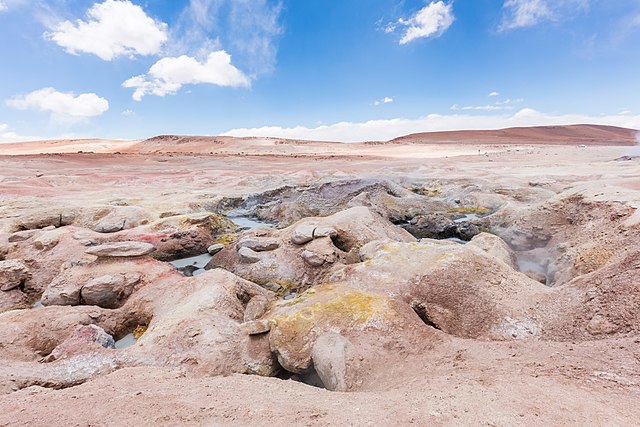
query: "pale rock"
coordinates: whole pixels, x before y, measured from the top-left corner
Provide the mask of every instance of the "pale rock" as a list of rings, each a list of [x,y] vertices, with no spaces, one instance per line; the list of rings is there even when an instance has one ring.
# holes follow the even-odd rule
[[[215,244],[208,247],[207,251],[209,254],[209,255],[213,256],[225,248],[225,245],[221,244]]]
[[[253,321],[263,316],[267,309],[269,303],[269,299],[263,295],[256,295],[249,301],[245,309],[244,316],[244,321],[246,322]]]
[[[140,282],[141,278],[140,274],[134,272],[132,273],[122,273],[114,275],[106,275],[98,277],[90,281],[82,288],[80,293],[81,301],[87,305],[94,305],[106,308],[116,308],[120,306],[124,300],[130,296],[134,289],[136,284]]]
[[[20,287],[29,276],[29,271],[25,264],[18,260],[7,260],[3,261],[0,261],[0,291],[6,292],[16,288]]]
[[[240,257],[241,262],[248,264],[256,263],[260,261],[261,259],[258,253],[251,249],[247,247],[241,247],[238,251],[239,259]]]
[[[260,252],[271,251],[276,249],[280,246],[278,241],[273,239],[272,239],[245,237],[238,242],[236,246],[238,248],[247,248],[252,250],[256,252]]]
[[[348,391],[347,376],[347,368],[348,360],[354,352],[354,348],[350,341],[339,334],[332,332],[323,335],[318,338],[312,348],[312,359],[315,370],[322,381],[327,390],[343,392]]]
[[[315,228],[313,232],[313,237],[316,238],[328,237],[332,239],[337,237],[338,233],[337,232],[333,227],[320,226]]]
[[[267,333],[271,330],[271,322],[267,320],[256,320],[252,321],[246,322],[240,325],[242,331],[249,335],[259,335]]]
[[[147,255],[155,251],[155,247],[148,243],[140,242],[127,241],[121,242],[110,243],[88,248],[84,253],[101,257],[135,257]]]
[[[317,226],[309,224],[301,224],[296,226],[292,233],[290,238],[291,242],[297,245],[303,245],[313,240],[314,238],[314,232]]]
[[[60,239],[68,230],[62,229],[55,229],[47,231],[38,237],[33,243],[34,247],[39,250],[46,250],[50,249],[54,247],[58,244]]]

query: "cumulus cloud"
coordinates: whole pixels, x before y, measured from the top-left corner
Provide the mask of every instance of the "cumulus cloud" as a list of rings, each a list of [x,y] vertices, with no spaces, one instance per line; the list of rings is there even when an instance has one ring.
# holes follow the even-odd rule
[[[396,22],[388,24],[385,29],[385,33],[393,33],[397,28],[402,28],[403,34],[400,40],[400,44],[403,45],[421,38],[437,37],[443,34],[453,23],[455,19],[453,12],[453,4],[442,1],[433,1],[408,19],[401,18]]]
[[[576,10],[589,8],[589,0],[505,0],[503,6],[503,19],[499,28],[501,31],[514,29],[534,26],[544,21],[555,20],[559,19],[564,14],[575,13]]]
[[[171,40],[167,46],[168,56],[176,56],[184,54],[198,57],[211,51],[224,49],[233,54],[236,61],[254,77],[272,71],[275,66],[277,51],[277,41],[282,31],[279,20],[282,9],[282,0],[190,0],[188,5],[182,12],[172,30]]]
[[[58,91],[53,88],[44,88],[24,95],[17,96],[7,101],[8,106],[21,110],[29,110],[27,109],[49,112],[60,117],[75,118],[87,118],[99,116],[109,110],[109,104],[107,100],[93,93],[88,93],[77,95],[70,93],[63,93]]]
[[[494,91],[490,93],[489,92],[488,97],[495,97],[500,95],[499,92],[495,91]]]
[[[0,1],[0,12],[2,12],[8,10],[8,6],[2,1]]]
[[[79,20],[75,22],[65,21],[54,26],[51,32],[45,34],[46,38],[53,41],[72,54],[89,53],[108,61],[120,56],[151,55],[159,53],[163,44],[168,40],[167,25],[148,16],[143,9],[127,0],[107,0],[102,3],[96,3],[87,11],[87,21]]]
[[[413,133],[435,131],[479,129],[484,130],[523,126],[562,125],[586,123],[617,126],[640,129],[640,115],[634,116],[609,115],[593,116],[573,114],[559,115],[546,114],[529,108],[525,108],[511,115],[497,115],[481,114],[477,115],[463,114],[440,115],[433,114],[417,119],[408,119],[400,118],[384,120],[375,120],[364,122],[343,122],[311,128],[301,126],[288,128],[274,126],[246,129],[235,129],[228,131],[224,135],[243,137],[248,136],[279,137],[284,138],[352,142],[374,140],[387,140]]]
[[[175,93],[180,90],[182,86],[189,84],[210,84],[228,87],[250,86],[250,79],[231,63],[231,56],[226,52],[222,50],[210,53],[205,61],[201,62],[194,58],[184,55],[177,57],[170,57],[161,59],[152,66],[147,74],[133,77],[123,83],[122,87],[135,89],[133,99],[140,102],[146,94],[161,96]]]
[[[384,104],[393,103],[394,101],[394,99],[390,97],[385,97],[381,99],[374,101],[373,105],[376,106],[378,106]]]

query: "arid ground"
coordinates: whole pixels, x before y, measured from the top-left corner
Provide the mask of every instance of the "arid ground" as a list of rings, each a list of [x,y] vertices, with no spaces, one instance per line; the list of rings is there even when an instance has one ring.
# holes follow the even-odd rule
[[[163,136],[141,141],[51,141],[0,145],[0,389],[0,425],[351,425],[490,426],[587,425],[636,426],[640,419],[640,154],[634,130],[583,125],[497,131],[418,134],[391,141],[350,144],[257,138]]]

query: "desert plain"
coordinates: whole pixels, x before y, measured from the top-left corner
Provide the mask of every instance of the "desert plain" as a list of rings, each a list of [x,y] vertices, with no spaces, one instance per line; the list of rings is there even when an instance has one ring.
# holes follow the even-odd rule
[[[640,150],[635,130],[581,125],[409,135],[392,141],[353,144],[260,138],[166,136],[134,141],[45,141],[0,145],[0,425],[325,425],[516,426],[551,425],[635,426],[640,421],[640,183]]]

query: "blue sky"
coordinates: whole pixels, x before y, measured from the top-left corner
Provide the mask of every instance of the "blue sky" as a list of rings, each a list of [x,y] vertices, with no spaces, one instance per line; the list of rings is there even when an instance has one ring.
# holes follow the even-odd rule
[[[66,137],[143,138],[159,134],[258,135],[354,141],[387,138],[420,131],[590,122],[640,128],[640,0],[462,0],[446,1],[402,0],[131,0],[60,0],[54,1],[0,0],[0,141]]]

